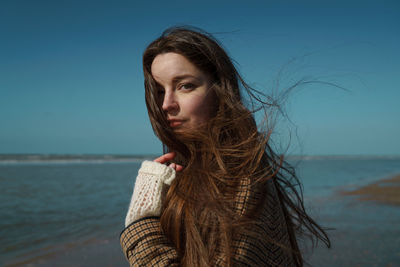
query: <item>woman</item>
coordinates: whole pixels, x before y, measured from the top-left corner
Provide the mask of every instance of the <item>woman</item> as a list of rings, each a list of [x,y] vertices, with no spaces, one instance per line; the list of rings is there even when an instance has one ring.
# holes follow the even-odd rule
[[[305,212],[302,199],[291,181],[298,182],[293,169],[273,152],[269,144],[270,130],[258,130],[253,114],[257,103],[264,109],[269,103],[262,102],[258,94],[243,81],[226,53],[212,36],[198,30],[183,28],[170,28],[146,48],[143,57],[147,109],[154,132],[163,143],[165,154],[152,162],[148,161],[143,162],[138,175],[125,223],[126,227],[120,237],[122,247],[130,264],[136,266],[287,266],[303,266],[303,261],[296,237],[309,236],[323,241],[329,246],[329,239],[323,229],[314,222]],[[240,91],[248,93],[250,102],[246,106]]]

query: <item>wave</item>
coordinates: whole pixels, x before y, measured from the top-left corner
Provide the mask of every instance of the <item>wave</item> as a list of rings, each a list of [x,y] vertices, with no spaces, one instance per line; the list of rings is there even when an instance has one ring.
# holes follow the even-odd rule
[[[286,159],[293,160],[301,160],[305,161],[312,160],[378,160],[382,159],[383,160],[400,160],[400,155],[289,155]]]
[[[136,163],[141,162],[144,160],[151,160],[157,157],[157,155],[121,155],[105,154],[101,155],[81,154],[0,154],[0,165],[17,164],[81,164],[79,163],[92,164],[117,163]],[[400,160],[400,155],[288,155],[287,160],[313,161],[316,160],[393,160]]]
[[[69,164],[74,163],[75,164],[83,163],[98,164],[111,163],[140,162],[144,160],[154,159],[157,156],[151,155],[87,155],[74,155],[34,154],[4,154],[0,156],[0,164],[4,165],[13,164]]]

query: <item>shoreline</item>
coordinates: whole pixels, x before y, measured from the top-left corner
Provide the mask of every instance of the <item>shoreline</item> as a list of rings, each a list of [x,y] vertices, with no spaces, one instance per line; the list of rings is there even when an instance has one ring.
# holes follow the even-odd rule
[[[376,182],[359,188],[354,190],[348,191],[339,191],[340,195],[347,196],[357,196],[357,199],[364,201],[373,201],[382,204],[397,206],[400,206],[400,174],[398,174],[390,178],[382,179]]]

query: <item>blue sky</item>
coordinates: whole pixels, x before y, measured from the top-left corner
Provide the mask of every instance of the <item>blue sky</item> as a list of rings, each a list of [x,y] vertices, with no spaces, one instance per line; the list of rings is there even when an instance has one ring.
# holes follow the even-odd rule
[[[331,82],[346,88],[348,91],[320,84],[304,86],[295,91],[286,102],[286,109],[292,124],[283,121],[274,137],[276,142],[284,146],[288,143],[288,132],[292,135],[288,152],[294,154],[329,155],[400,155],[400,149],[400,52],[400,4],[396,1],[205,1],[102,1],[101,1],[1,1],[0,9],[0,153],[66,153],[161,154],[161,145],[152,133],[145,108],[141,59],[145,47],[167,27],[185,24],[199,27],[214,34],[223,44],[248,82],[267,93],[281,89],[302,78]]]

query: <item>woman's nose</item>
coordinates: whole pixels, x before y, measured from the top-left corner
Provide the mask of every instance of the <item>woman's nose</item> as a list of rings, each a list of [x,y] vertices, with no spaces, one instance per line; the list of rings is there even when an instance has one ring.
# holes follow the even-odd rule
[[[173,92],[166,92],[164,96],[162,107],[163,110],[167,112],[170,112],[178,109],[178,105],[177,100]]]

